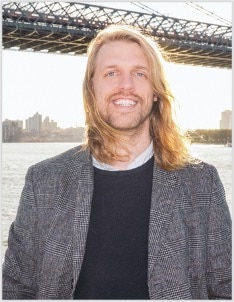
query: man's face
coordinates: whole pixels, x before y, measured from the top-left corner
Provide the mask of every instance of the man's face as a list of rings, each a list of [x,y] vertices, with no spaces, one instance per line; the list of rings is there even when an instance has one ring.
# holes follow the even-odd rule
[[[153,101],[153,92],[151,83],[149,77],[149,65],[146,58],[138,44],[133,42],[119,41],[115,41],[104,44],[99,51],[95,63],[95,70],[93,80],[93,87],[98,109],[101,116],[107,124],[116,129],[124,131],[143,129],[149,132],[149,117],[152,109]]]

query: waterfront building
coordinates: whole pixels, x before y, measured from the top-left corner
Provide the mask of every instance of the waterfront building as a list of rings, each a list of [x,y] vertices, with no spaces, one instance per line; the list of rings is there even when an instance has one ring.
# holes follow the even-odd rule
[[[221,129],[232,129],[232,111],[230,110],[225,110],[225,111],[221,113],[220,128]]]
[[[52,120],[50,122],[50,118],[47,116],[42,123],[42,131],[49,132],[54,132],[58,130],[57,122],[56,122]]]
[[[37,112],[33,117],[29,117],[26,121],[26,130],[29,132],[35,132],[33,131],[40,132],[42,129],[42,115]]]
[[[19,120],[10,120],[6,119],[2,124],[2,141],[5,142],[19,142],[21,139],[23,127],[23,121]]]

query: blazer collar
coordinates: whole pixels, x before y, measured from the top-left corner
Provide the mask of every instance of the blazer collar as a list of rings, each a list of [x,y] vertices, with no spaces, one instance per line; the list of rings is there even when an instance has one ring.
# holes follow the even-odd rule
[[[91,209],[93,190],[93,168],[91,155],[89,150],[85,151],[81,151],[77,165],[80,167],[77,166],[80,172],[76,189],[76,200],[74,217],[73,224],[73,278],[72,295],[73,295],[78,278],[81,268],[85,252],[86,240],[88,231]]]
[[[151,274],[159,251],[163,240],[164,235],[167,231],[170,222],[173,209],[175,202],[176,197],[178,193],[178,187],[180,184],[180,178],[177,171],[165,171],[158,167],[156,163],[154,165],[153,178],[152,191],[151,206],[150,215],[149,232],[148,255],[148,278],[150,279]]]

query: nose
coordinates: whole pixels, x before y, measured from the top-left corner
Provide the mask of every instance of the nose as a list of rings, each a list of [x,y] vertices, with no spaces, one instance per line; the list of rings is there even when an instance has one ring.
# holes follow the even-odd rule
[[[129,91],[127,90],[132,90],[134,89],[134,85],[133,76],[129,73],[123,73],[121,77],[119,83],[119,89]]]

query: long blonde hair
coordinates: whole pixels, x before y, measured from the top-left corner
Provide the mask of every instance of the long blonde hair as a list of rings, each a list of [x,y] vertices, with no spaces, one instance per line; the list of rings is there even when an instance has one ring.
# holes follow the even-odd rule
[[[189,161],[190,157],[185,137],[181,133],[173,118],[173,96],[166,77],[163,65],[164,61],[158,46],[152,40],[131,27],[123,26],[110,26],[98,33],[95,39],[92,40],[88,48],[88,58],[86,71],[83,83],[83,95],[84,107],[86,115],[86,131],[84,148],[89,147],[93,155],[102,162],[110,163],[114,160],[122,160],[116,149],[117,144],[121,137],[120,132],[106,124],[101,117],[96,106],[95,97],[92,86],[92,78],[94,74],[96,57],[98,52],[104,43],[121,40],[137,43],[140,47],[148,60],[150,68],[150,77],[154,94],[158,97],[158,101],[154,102],[151,116],[150,117],[150,134],[153,141],[155,160],[160,167],[166,170],[172,170],[181,168]]]

